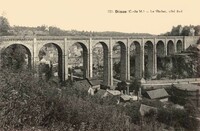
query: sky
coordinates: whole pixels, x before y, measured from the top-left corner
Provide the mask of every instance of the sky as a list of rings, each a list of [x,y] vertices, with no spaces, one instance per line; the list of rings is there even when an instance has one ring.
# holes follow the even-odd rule
[[[71,29],[89,31],[114,31],[132,33],[146,33],[157,34],[164,33],[171,30],[172,26],[183,25],[200,25],[200,1],[198,0],[0,0],[0,15],[4,15],[9,21],[10,25],[31,26],[39,26],[43,25],[52,26],[56,26],[62,29],[71,30]],[[115,13],[116,10],[125,11],[128,13]],[[167,11],[164,13],[159,13],[155,10],[163,11]],[[139,10],[143,11],[140,13],[134,13],[134,11],[139,11]],[[175,11],[174,13],[170,13],[170,11]],[[109,13],[110,9],[113,13]]]

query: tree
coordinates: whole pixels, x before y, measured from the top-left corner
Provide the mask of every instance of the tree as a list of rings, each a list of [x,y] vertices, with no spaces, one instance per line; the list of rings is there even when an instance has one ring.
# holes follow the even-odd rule
[[[118,82],[116,89],[117,90],[122,91],[123,89],[124,94],[126,89],[127,91],[127,83],[124,81],[120,82]]]
[[[178,36],[181,35],[182,31],[182,29],[183,29],[181,25],[176,26],[178,27],[173,27],[171,31],[170,35],[174,36]]]
[[[195,119],[192,117],[191,117],[189,113],[185,110],[174,108],[159,108],[158,111],[157,120],[162,123],[166,124],[166,125],[175,127],[176,128],[185,128],[187,130],[189,129],[191,131],[197,131],[199,127],[199,123],[197,119]]]
[[[0,16],[0,35],[9,35],[10,26],[8,21],[7,18],[6,18],[2,16]]]
[[[136,56],[132,55],[130,57],[130,75],[133,76],[134,76],[135,72],[135,57]]]
[[[189,36],[190,32],[190,28],[192,28],[188,26],[184,26],[181,34],[183,36]]]
[[[141,83],[138,79],[134,79],[132,83],[130,84],[129,89],[131,91],[133,91],[134,90],[136,95],[138,95],[138,92],[141,87]]]
[[[198,107],[196,107],[194,102],[190,99],[188,101],[187,99],[186,105],[185,103],[184,107],[187,113],[191,116],[197,116],[199,112]]]
[[[200,34],[200,25],[198,25],[194,27],[195,32],[195,36],[199,36]]]
[[[58,27],[50,26],[49,29],[49,34],[51,35],[60,36],[65,35],[65,32],[59,28]]]
[[[29,55],[26,49],[21,45],[13,44],[15,45],[12,45],[3,50],[1,54],[2,61],[2,65],[0,65],[4,68],[8,68],[14,70],[19,70],[24,69],[25,66],[29,64],[30,63],[27,63],[26,59],[27,55],[29,58]]]
[[[45,31],[43,32],[48,31],[48,26],[44,25],[40,26],[37,26],[36,28],[41,31]]]
[[[114,70],[116,74],[114,76],[117,80],[120,76],[120,62],[118,63],[114,63],[113,67],[113,71]]]
[[[193,34],[193,32],[195,36],[199,36],[200,34],[200,25],[195,25],[197,26],[191,25],[187,26],[189,25],[183,26],[179,25],[177,26],[173,26],[170,32],[166,32],[166,33],[160,35],[175,36],[189,36]]]

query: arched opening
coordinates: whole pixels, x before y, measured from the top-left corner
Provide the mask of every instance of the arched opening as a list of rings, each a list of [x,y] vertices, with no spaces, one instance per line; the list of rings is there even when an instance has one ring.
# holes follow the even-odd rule
[[[88,58],[87,60],[88,52],[87,47],[82,43],[78,42],[76,43],[74,43],[69,49],[69,57],[68,66],[73,73],[74,76],[82,78],[86,78],[88,77],[87,74]]]
[[[31,69],[31,53],[29,49],[25,46],[21,44],[13,44],[4,49],[2,49],[1,56],[1,63],[2,68],[6,68],[14,70],[22,70]]]
[[[167,55],[173,55],[175,52],[175,47],[173,41],[169,40],[171,41],[168,41],[167,46]]]
[[[115,43],[115,45],[113,47],[113,71],[114,69],[113,77],[116,79],[124,81],[126,80],[126,47],[124,43],[119,41],[120,42]]]
[[[183,49],[182,41],[180,40],[178,40],[176,44],[177,52],[178,53],[180,53]]]
[[[140,49],[141,51],[140,47],[140,43],[136,41],[134,41],[130,46],[130,73],[131,79],[136,78],[141,78],[141,74],[140,61]]]
[[[108,80],[108,69],[109,71],[108,62],[108,49],[107,45],[103,42],[100,42],[96,44],[93,48],[93,56],[92,54],[93,58],[93,78],[100,79],[98,80],[103,80],[103,82],[106,86],[108,83],[107,84]]]
[[[39,75],[47,80],[48,80],[52,78],[58,78],[58,81],[62,81],[62,49],[57,44],[53,43],[49,43],[47,44],[46,44],[40,49],[38,57],[39,57]]]
[[[144,67],[145,65],[144,75],[145,79],[147,79],[151,78],[151,77],[153,74],[153,43],[151,41],[147,41],[145,44],[144,49]]]
[[[156,44],[157,58],[157,70],[159,73],[162,69],[163,70],[164,66],[163,63],[164,63],[163,59],[164,60],[163,58],[165,57],[165,52],[164,45],[163,41],[158,41],[157,46]]]

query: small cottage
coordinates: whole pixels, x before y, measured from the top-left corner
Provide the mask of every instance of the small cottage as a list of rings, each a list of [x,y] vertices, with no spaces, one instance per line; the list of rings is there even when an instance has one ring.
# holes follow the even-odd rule
[[[146,92],[144,95],[146,97],[150,99],[156,100],[155,99],[162,101],[160,102],[164,102],[168,101],[169,95],[164,88],[160,88],[162,89],[158,89],[147,91]]]

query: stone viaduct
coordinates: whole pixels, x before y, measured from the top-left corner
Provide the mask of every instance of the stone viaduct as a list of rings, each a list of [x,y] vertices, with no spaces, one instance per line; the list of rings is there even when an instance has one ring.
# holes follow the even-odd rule
[[[103,74],[103,85],[113,86],[113,64],[112,60],[113,56],[113,48],[115,44],[121,45],[120,46],[121,53],[120,58],[121,62],[120,69],[121,67],[120,78],[122,80],[130,80],[130,52],[131,46],[134,50],[135,60],[135,67],[134,65],[135,73],[135,77],[140,78],[144,77],[145,67],[145,56],[148,56],[147,63],[147,69],[151,76],[157,73],[157,57],[169,56],[177,52],[181,52],[181,51],[186,49],[190,45],[196,43],[199,37],[189,36],[188,37],[182,36],[135,36],[127,38],[127,37],[82,37],[48,36],[27,37],[15,36],[6,36],[4,37],[0,37],[0,52],[10,46],[15,44],[19,44],[26,48],[29,53],[28,61],[30,66],[37,69],[39,62],[39,52],[42,47],[47,44],[54,44],[58,51],[58,58],[59,76],[63,81],[68,79],[68,58],[69,48],[74,44],[79,43],[83,50],[83,57],[84,77],[92,78],[93,70],[92,55],[93,49],[96,44],[101,44],[103,48],[104,67]]]

